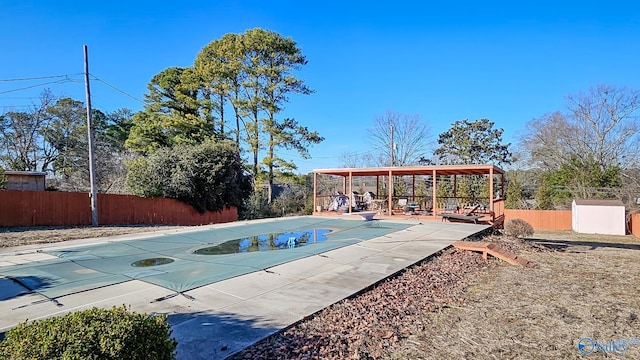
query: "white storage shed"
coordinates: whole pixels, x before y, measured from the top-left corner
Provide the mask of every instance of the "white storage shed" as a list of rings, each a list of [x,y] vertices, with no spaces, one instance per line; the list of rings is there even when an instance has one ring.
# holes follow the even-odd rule
[[[626,235],[626,219],[625,208],[623,204],[620,200],[593,200],[575,199],[572,203],[572,228],[575,232],[591,234]]]

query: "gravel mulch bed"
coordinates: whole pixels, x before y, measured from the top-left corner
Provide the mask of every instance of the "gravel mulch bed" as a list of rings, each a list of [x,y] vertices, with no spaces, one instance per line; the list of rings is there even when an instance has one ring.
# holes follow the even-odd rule
[[[640,240],[632,236],[581,235],[570,232],[536,232],[535,236],[525,241],[501,236],[486,237],[481,240],[498,243],[501,247],[537,264],[535,268],[513,266],[496,259],[483,260],[481,254],[450,249],[387,280],[358,295],[340,302],[234,355],[230,359],[547,359],[572,359],[581,358],[577,345],[581,338],[607,341],[640,339],[640,272]],[[47,228],[0,228],[0,247],[51,242],[168,229],[173,227],[153,226],[149,227]],[[631,344],[624,354],[595,351],[588,359],[621,358],[640,358],[640,344]]]
[[[311,317],[234,355],[229,359],[541,359],[572,359],[581,358],[577,345],[580,339],[587,338],[603,342],[640,339],[640,286],[634,279],[640,279],[640,241],[632,237],[612,237],[545,233],[532,240],[522,240],[498,236],[483,238],[538,264],[535,268],[521,268],[495,259],[483,260],[479,253],[448,250],[359,295],[330,306]],[[630,345],[625,354],[596,351],[588,358],[601,359],[613,357],[640,358],[640,344]]]
[[[484,260],[480,254],[453,250],[448,250],[441,255],[409,269],[398,276],[379,284],[372,289],[353,298],[344,300],[319,312],[315,316],[234,355],[231,359],[372,359],[385,358],[392,348],[396,347],[413,334],[422,332],[429,324],[430,320],[425,314],[436,312],[443,308],[462,305],[464,301],[463,294],[469,280],[473,275],[483,271],[492,264]]]

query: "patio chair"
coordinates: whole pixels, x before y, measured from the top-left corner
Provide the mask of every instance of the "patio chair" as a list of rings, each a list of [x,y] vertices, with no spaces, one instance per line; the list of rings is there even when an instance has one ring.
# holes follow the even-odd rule
[[[475,200],[474,203],[474,205],[478,205],[478,210],[483,211],[491,210],[488,204],[480,200]]]
[[[481,204],[477,203],[472,207],[468,209],[464,209],[467,210],[463,215],[466,216],[470,216],[474,215],[474,214],[481,206]]]
[[[457,213],[459,209],[459,206],[456,198],[447,198],[443,211],[443,213]]]
[[[367,210],[373,210],[373,202],[375,198],[375,194],[373,192],[369,191],[363,194],[363,198],[364,208]]]
[[[444,213],[440,214],[442,221],[446,220],[450,222],[464,222],[477,224],[479,219],[483,218],[483,215],[479,215],[475,213],[481,205],[477,204],[468,210],[468,211],[462,214],[454,213]]]
[[[362,199],[362,195],[361,195],[356,191],[352,191],[351,195],[351,199],[350,199],[353,210],[358,211],[362,209],[363,202]]]
[[[424,209],[425,215],[428,214],[432,214],[435,210],[433,203],[433,201],[429,201],[425,203]]]
[[[396,206],[393,208],[396,210],[404,210],[408,203],[408,199],[406,198],[399,198],[396,203]]]

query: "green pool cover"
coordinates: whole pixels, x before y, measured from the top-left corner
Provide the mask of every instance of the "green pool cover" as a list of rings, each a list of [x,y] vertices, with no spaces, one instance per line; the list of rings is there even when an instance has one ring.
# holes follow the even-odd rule
[[[411,225],[397,223],[372,221],[366,222],[336,218],[296,217],[269,221],[238,223],[226,227],[181,233],[161,235],[137,240],[119,241],[46,252],[57,258],[19,265],[0,267],[0,275],[15,280],[30,290],[35,291],[51,299],[136,279],[167,288],[180,293],[229,278],[264,269],[405,229]],[[197,250],[211,247],[227,249],[218,255],[201,255],[193,252]],[[238,249],[238,252],[228,253],[230,249]]]

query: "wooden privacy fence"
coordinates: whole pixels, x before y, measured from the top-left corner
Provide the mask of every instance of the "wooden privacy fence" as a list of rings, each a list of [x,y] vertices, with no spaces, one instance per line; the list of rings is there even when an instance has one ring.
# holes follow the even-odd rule
[[[572,210],[525,210],[505,209],[505,222],[514,219],[521,219],[527,221],[535,230],[572,230]],[[640,237],[640,214],[632,214],[628,216],[628,231],[636,237]]]
[[[640,239],[640,213],[635,213],[637,214],[632,214],[630,215],[629,224],[629,230],[635,237],[639,237]]]
[[[161,198],[144,198],[132,195],[98,194],[98,221],[100,225],[147,224],[199,225],[237,221],[237,209],[233,207],[217,212],[208,211],[202,214],[198,213],[193,207],[173,199]],[[1,190],[0,195],[0,226],[64,226],[91,225],[91,215],[89,193],[56,192],[40,191],[21,191]]]
[[[505,223],[514,219],[521,219],[527,221],[535,230],[572,230],[572,210],[528,210],[504,209],[505,217]]]

